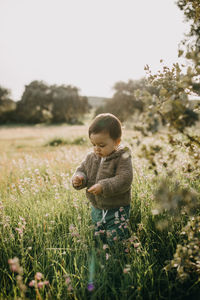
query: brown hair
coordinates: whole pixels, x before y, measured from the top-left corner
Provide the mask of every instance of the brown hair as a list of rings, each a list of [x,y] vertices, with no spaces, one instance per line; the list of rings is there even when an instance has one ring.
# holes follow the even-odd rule
[[[115,116],[112,114],[108,113],[104,113],[96,116],[89,128],[89,138],[91,134],[95,134],[97,133],[104,132],[108,133],[113,140],[115,140],[121,137],[122,133],[121,124],[120,120]]]

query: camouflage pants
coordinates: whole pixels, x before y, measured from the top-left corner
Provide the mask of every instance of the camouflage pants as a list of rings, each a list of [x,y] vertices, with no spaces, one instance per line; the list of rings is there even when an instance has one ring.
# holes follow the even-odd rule
[[[130,209],[130,205],[122,207],[115,209],[105,210],[99,209],[92,207],[91,215],[92,217],[92,221],[95,227],[94,231],[95,239],[96,240],[100,240],[104,243],[109,245],[113,245],[116,241],[121,241],[126,239],[130,237],[130,234],[128,226],[129,217]]]

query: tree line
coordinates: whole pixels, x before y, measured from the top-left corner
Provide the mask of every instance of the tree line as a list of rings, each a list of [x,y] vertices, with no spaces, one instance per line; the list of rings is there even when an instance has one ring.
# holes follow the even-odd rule
[[[24,92],[20,101],[16,102],[10,99],[10,94],[9,90],[2,87],[0,87],[0,124],[11,123],[27,123],[31,124],[40,123],[57,123],[66,122],[72,124],[80,123],[83,115],[89,111],[89,106],[87,97],[79,95],[79,88],[69,85],[49,85],[41,81],[34,81],[25,86]]]
[[[190,93],[200,96],[200,29],[199,6],[199,0],[179,0],[177,3],[178,7],[183,11],[186,19],[191,24],[190,31],[182,42],[182,48],[179,49],[179,57],[184,55],[189,65],[185,74],[179,65],[176,62],[171,69],[166,66],[156,74],[152,74],[148,66],[145,67],[147,74],[146,78],[142,78],[137,80],[130,80],[126,82],[120,81],[116,83],[113,88],[114,92],[113,96],[101,106],[96,109],[95,115],[105,112],[110,112],[117,116],[123,122],[134,116],[135,128],[140,130],[147,135],[149,131],[156,132],[161,123],[162,126],[168,125],[175,128],[182,132],[186,127],[194,125],[198,119],[198,107],[192,107],[188,97]],[[80,96],[78,88],[70,85],[48,85],[41,81],[34,81],[25,87],[24,92],[20,101],[15,102],[10,99],[9,91],[0,86],[0,123],[12,122],[35,123],[53,123],[66,122],[72,124],[79,123],[84,114],[88,112],[90,108],[87,97]]]
[[[27,85],[26,84],[21,100],[17,102],[11,100],[9,90],[2,87],[0,87],[0,124],[11,122],[18,123],[53,123],[66,122],[72,124],[79,123],[81,119],[91,108],[87,97],[80,96],[78,88],[70,85],[66,86],[48,85],[42,81],[34,81]],[[153,95],[159,96],[159,88],[151,86],[144,77],[137,80],[130,80],[127,82],[120,81],[115,83],[113,88],[114,92],[113,97],[103,102],[102,100],[103,105],[96,108],[94,115],[105,112],[109,112],[119,117],[122,122],[127,120],[131,116],[144,112],[146,106],[148,106]]]

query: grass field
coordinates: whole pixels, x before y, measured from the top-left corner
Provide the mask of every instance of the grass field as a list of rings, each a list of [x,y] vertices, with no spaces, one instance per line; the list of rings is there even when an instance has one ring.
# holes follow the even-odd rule
[[[132,206],[130,224],[132,235],[125,245],[116,245],[115,249],[107,249],[106,245],[102,245],[94,255],[90,207],[85,197],[85,191],[75,191],[71,185],[71,176],[77,166],[91,147],[87,135],[87,125],[79,126],[59,125],[61,126],[25,126],[17,127],[1,126],[0,131],[0,226],[1,230],[0,241],[0,299],[125,299],[197,299],[199,292],[199,282],[195,282],[190,279],[185,282],[177,280],[177,275],[175,270],[169,273],[165,269],[167,262],[173,258],[177,244],[181,242],[181,232],[188,219],[187,215],[181,215],[178,221],[172,216],[167,215],[167,226],[156,226],[166,220],[166,214],[158,215],[151,214],[154,206],[154,196],[166,172],[160,156],[159,176],[154,175],[153,170],[148,169],[146,160],[140,157],[140,149],[136,142],[138,133],[124,129],[124,141],[132,148],[134,176],[132,187]],[[187,164],[188,160],[187,154],[180,150],[173,168],[173,177],[169,184],[169,189],[173,189],[176,181],[183,187],[192,188],[200,192],[199,178],[182,172],[183,167]],[[88,290],[88,283],[90,279],[94,282],[95,287],[92,292]],[[164,143],[164,138],[159,135],[154,143]],[[147,145],[152,139],[146,139]],[[164,150],[171,146],[164,145]]]

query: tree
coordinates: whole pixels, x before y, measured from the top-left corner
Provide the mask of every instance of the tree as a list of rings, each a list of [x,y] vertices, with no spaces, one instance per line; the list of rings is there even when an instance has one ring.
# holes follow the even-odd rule
[[[0,123],[11,122],[16,108],[16,102],[10,99],[10,91],[7,89],[0,86]]]
[[[1,86],[0,87],[0,101],[6,100],[9,99],[10,95],[10,90],[7,89]]]
[[[118,117],[122,121],[124,121],[137,112],[143,112],[145,107],[149,102],[149,95],[155,95],[159,93],[159,89],[148,84],[146,80],[143,78],[139,80],[130,80],[126,82],[121,81],[116,83],[113,88],[115,92],[112,98],[103,106],[97,109],[95,113],[96,114],[103,112],[108,112],[112,113]]]
[[[166,170],[166,179],[160,180],[161,182],[157,192],[154,197],[155,207],[154,209],[155,215],[165,213],[166,218],[166,222],[164,226],[168,226],[168,219],[173,218],[173,221],[180,223],[180,219],[183,214],[188,223],[182,230],[183,235],[182,244],[178,245],[173,258],[166,267],[166,271],[177,270],[177,279],[183,281],[187,280],[190,285],[190,290],[199,284],[199,243],[200,245],[199,232],[200,225],[199,210],[200,206],[199,199],[199,190],[200,150],[200,136],[195,134],[190,128],[196,124],[198,120],[199,107],[192,109],[189,104],[188,96],[192,94],[200,95],[200,37],[200,9],[199,0],[180,0],[176,3],[183,10],[185,15],[191,22],[191,29],[187,39],[182,44],[183,49],[179,49],[179,56],[183,54],[189,63],[185,71],[179,64],[175,63],[171,69],[165,66],[156,74],[152,74],[148,64],[145,68],[147,72],[148,80],[151,85],[159,88],[159,94],[152,97],[151,104],[147,109],[143,111],[142,124],[138,128],[142,134],[151,136],[160,129],[159,123],[167,125],[165,129],[166,136],[171,147],[169,152],[158,145],[141,145],[141,149],[140,153],[149,161],[149,168],[153,170],[155,175],[159,175],[156,158],[158,153]],[[173,176],[173,169],[169,168],[170,162],[172,167],[176,159],[176,149],[180,148],[188,154],[187,168],[182,169],[183,173],[192,173],[193,177],[192,186],[197,186],[197,191],[188,188],[184,188],[177,183],[173,190],[169,189],[169,180],[176,182]],[[156,123],[156,126],[151,125]]]
[[[186,18],[186,21],[190,21],[190,31],[188,35],[187,34],[187,38],[194,38],[194,43],[196,47],[200,48],[200,4],[199,0],[178,0],[177,3],[178,7],[183,11]],[[185,39],[184,43],[186,41]]]
[[[189,72],[193,80],[190,83],[194,92],[198,95],[200,96],[200,4],[199,0],[178,0],[177,3],[178,7],[182,10],[186,19],[186,21],[190,22],[190,33],[186,34],[185,38],[180,45],[179,56],[185,55],[186,59],[190,62],[193,68],[189,70]]]
[[[17,107],[17,120],[27,123],[55,122],[58,123],[58,122],[77,123],[81,117],[88,111],[89,107],[86,97],[80,96],[78,88],[68,85],[69,86],[61,85],[62,86],[52,85],[50,86],[45,83],[41,81],[34,81],[27,85],[20,101],[18,102]]]
[[[25,86],[25,90],[22,96],[22,100],[17,103],[16,117],[16,121],[26,123],[32,123],[51,122],[53,116],[52,115],[52,106],[51,101],[52,103],[51,89],[48,85],[41,81],[34,81],[27,85]]]
[[[53,106],[52,112],[53,114],[53,122],[66,122],[73,124],[73,123],[77,123],[81,116],[88,112],[89,106],[87,99],[87,97],[80,97],[78,88],[77,88],[70,85],[67,86],[63,85],[61,86],[52,86],[53,102],[52,100]]]

